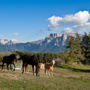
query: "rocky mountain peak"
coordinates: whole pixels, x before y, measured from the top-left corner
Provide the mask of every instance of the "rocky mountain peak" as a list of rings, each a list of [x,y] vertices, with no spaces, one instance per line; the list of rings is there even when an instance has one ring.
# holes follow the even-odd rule
[[[0,43],[1,47],[0,48],[0,52],[7,51],[11,51],[18,50],[23,51],[24,50],[34,52],[63,52],[65,49],[65,47],[68,43],[68,39],[69,41],[70,36],[72,36],[76,37],[76,33],[62,33],[64,34],[60,33],[51,33],[50,35],[46,35],[45,39],[43,39],[36,41],[24,43],[16,43],[11,40],[8,41],[7,39],[0,39]],[[81,34],[80,36],[82,36]],[[8,49],[7,47],[8,45]]]

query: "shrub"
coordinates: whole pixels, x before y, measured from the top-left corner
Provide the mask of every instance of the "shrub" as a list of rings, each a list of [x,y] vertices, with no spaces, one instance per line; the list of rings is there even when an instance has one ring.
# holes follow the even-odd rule
[[[58,58],[54,61],[56,61],[55,64],[57,66],[64,64],[65,64],[65,61],[63,59],[59,58]]]

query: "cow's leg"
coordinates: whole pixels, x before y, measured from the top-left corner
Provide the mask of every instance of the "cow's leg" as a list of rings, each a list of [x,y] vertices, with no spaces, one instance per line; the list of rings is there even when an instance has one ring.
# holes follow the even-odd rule
[[[40,69],[38,65],[36,65],[36,76],[39,76],[38,72],[39,74],[39,69]]]
[[[3,71],[4,62],[2,64],[2,69]]]
[[[27,64],[25,64],[25,72],[27,72]]]
[[[32,66],[33,76],[34,74],[34,65],[32,65]]]
[[[48,73],[49,77],[51,74],[51,70],[49,68]]]
[[[13,63],[14,68],[13,71],[15,71],[15,64]]]
[[[22,73],[24,73],[24,62],[22,65]]]
[[[7,70],[9,70],[9,66],[8,68],[9,64],[7,64]]]
[[[45,73],[47,76],[47,70],[45,66]]]
[[[51,70],[51,74],[53,77],[53,67]]]
[[[38,67],[36,65],[36,77],[38,74]]]
[[[51,73],[53,77],[53,69],[51,72]]]
[[[10,63],[10,68],[12,71],[12,67]]]

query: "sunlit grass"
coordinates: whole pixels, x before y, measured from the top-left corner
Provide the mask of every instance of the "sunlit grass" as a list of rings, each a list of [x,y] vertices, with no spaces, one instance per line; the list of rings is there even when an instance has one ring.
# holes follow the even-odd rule
[[[38,77],[32,75],[32,72],[29,72],[22,74],[21,71],[17,71],[13,72],[14,71],[9,71],[3,70],[5,71],[0,71],[0,89],[3,90],[90,90],[90,74],[88,71],[87,73],[83,72],[76,72],[72,71],[69,69],[65,68],[55,67],[54,72],[54,76],[46,76],[43,71],[40,72],[40,76]],[[71,66],[72,67],[82,69],[89,69],[88,67],[90,66],[75,66],[77,67]],[[69,67],[66,65],[62,66],[65,67]]]
[[[90,70],[90,66],[88,65],[70,65],[64,64],[66,65],[61,65],[62,67],[69,68],[81,69],[86,70]]]

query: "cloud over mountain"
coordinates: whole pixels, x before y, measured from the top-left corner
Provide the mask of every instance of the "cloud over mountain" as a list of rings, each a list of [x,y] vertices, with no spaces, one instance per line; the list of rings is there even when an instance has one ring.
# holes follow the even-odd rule
[[[77,32],[82,30],[83,31],[88,30],[86,29],[90,29],[90,21],[89,23],[90,17],[90,13],[87,11],[80,11],[74,14],[69,15],[65,15],[64,17],[57,16],[53,16],[48,18],[49,22],[48,29],[50,30],[54,30],[59,29],[63,27],[65,32]]]
[[[10,40],[14,43],[18,43],[20,42],[16,39],[15,39]]]

